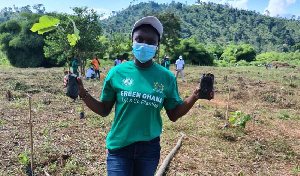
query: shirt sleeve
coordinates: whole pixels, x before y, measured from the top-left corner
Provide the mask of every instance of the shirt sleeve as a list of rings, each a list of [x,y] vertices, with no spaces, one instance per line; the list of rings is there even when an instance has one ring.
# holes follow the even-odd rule
[[[176,79],[174,78],[171,85],[170,86],[166,94],[166,97],[164,101],[163,105],[166,110],[174,109],[177,105],[182,103],[183,102],[179,95],[178,90]]]
[[[113,87],[112,80],[112,73],[109,72],[105,79],[103,87],[102,92],[100,99],[100,101],[111,101],[115,99],[116,97],[116,93]]]

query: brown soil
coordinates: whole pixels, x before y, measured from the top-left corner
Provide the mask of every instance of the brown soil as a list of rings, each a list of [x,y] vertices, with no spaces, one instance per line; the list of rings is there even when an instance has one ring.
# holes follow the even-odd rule
[[[161,113],[164,125],[161,140],[162,151],[160,164],[176,144],[182,133],[186,134],[181,147],[172,160],[165,175],[285,175],[300,175],[300,102],[299,98],[300,86],[299,70],[290,68],[268,69],[257,67],[216,68],[212,67],[186,67],[184,71],[186,82],[177,81],[180,95],[183,99],[188,92],[189,96],[199,84],[199,79],[202,73],[209,72],[215,74],[215,99],[209,100],[198,100],[190,111],[175,123],[169,120],[164,110]],[[44,175],[46,171],[51,175],[106,175],[106,157],[105,138],[110,129],[114,113],[105,118],[100,117],[85,107],[85,119],[79,119],[81,104],[80,100],[74,101],[65,96],[65,91],[62,86],[63,72],[61,68],[16,69],[0,68],[0,75],[1,92],[0,97],[0,151],[1,155],[0,164],[0,175],[25,175],[24,163],[20,163],[18,156],[28,151],[28,157],[30,161],[29,109],[28,96],[32,96],[32,108],[34,151],[34,170],[37,175]],[[251,118],[244,129],[228,125],[228,118],[232,116],[230,112],[242,111],[244,115],[249,114]],[[103,81],[83,81],[90,92],[94,97],[100,97]],[[108,67],[102,72],[107,75]],[[228,81],[224,80],[225,75]]]

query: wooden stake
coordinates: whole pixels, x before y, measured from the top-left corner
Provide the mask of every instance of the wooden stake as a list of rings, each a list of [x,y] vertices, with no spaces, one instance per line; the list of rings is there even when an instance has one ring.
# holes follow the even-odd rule
[[[230,95],[230,86],[228,86],[229,91],[228,96],[227,102],[226,113],[225,119],[228,120],[228,111],[229,107]]]
[[[155,176],[163,176],[164,173],[166,169],[174,155],[180,147],[182,143],[182,141],[185,136],[186,135],[182,133],[182,135],[180,139],[178,140],[177,144],[167,156],[161,165],[159,169],[156,173]]]
[[[33,149],[33,130],[31,111],[31,98],[29,95],[29,113],[30,121],[29,119],[30,129],[30,136],[31,152],[31,172],[33,176],[33,154],[34,156]]]
[[[81,101],[81,111],[80,118],[85,118],[84,117],[84,101]],[[81,81],[83,81],[83,79],[84,78],[80,77]],[[101,75],[99,76],[101,77]],[[100,74],[101,74],[101,73],[100,72]],[[100,78],[100,79],[101,79],[102,78]],[[82,117],[81,116],[82,114]]]

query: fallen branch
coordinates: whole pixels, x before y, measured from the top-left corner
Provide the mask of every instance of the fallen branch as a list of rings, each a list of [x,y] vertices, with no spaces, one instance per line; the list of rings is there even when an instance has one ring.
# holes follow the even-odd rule
[[[185,137],[185,134],[182,133],[182,135],[180,139],[178,141],[176,145],[172,150],[167,156],[164,160],[159,169],[156,173],[155,176],[162,176],[164,173],[166,169],[174,155],[181,146],[183,138]]]
[[[47,170],[44,170],[44,172],[46,176],[50,176],[50,174],[45,171]]]

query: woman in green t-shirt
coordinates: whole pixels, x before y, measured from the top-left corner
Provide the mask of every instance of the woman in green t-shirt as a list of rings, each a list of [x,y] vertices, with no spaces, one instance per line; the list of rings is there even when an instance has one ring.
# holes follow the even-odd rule
[[[80,79],[78,77],[79,87],[79,96],[92,111],[104,117],[110,113],[115,103],[115,116],[109,133],[106,140],[106,145],[108,149],[107,164],[107,175],[154,175],[160,158],[160,135],[162,131],[162,120],[160,114],[162,108],[164,107],[170,120],[174,122],[188,112],[197,100],[196,97],[200,88],[196,88],[192,95],[183,102],[179,96],[176,79],[172,73],[152,61],[162,36],[163,26],[157,18],[152,16],[148,16],[141,19],[135,23],[132,32],[132,37],[134,60],[113,67],[109,72],[105,80],[100,100],[93,98],[84,87]]]

